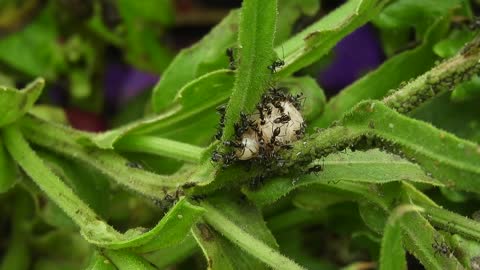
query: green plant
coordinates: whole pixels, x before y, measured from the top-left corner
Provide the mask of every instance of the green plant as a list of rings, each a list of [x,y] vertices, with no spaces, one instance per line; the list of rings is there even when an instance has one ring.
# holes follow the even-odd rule
[[[91,257],[86,269],[156,269],[180,263],[201,249],[209,269],[337,269],[334,256],[312,256],[312,250],[322,247],[331,251],[338,244],[351,264],[343,269],[366,269],[378,261],[378,269],[407,269],[407,251],[427,269],[480,269],[480,223],[463,215],[471,214],[480,198],[480,153],[478,121],[478,74],[480,70],[480,38],[468,27],[452,28],[454,16],[463,16],[472,20],[469,1],[422,1],[350,0],[298,33],[289,36],[294,20],[278,16],[277,12],[293,12],[296,7],[315,8],[313,1],[244,0],[241,10],[234,10],[201,41],[178,54],[165,71],[152,93],[149,116],[103,133],[92,133],[75,130],[55,120],[52,108],[41,114],[35,104],[46,81],[37,79],[20,91],[9,87],[0,87],[0,189],[5,210],[13,228],[0,269],[26,269],[33,249],[63,249],[68,238],[74,254]],[[215,108],[227,103],[222,141],[231,140],[242,112],[251,113],[266,91],[276,85],[303,92],[305,97],[303,115],[308,124],[306,136],[276,153],[267,178],[261,183],[254,183],[265,173],[265,166],[253,164],[250,169],[241,160],[226,168],[211,161],[213,151],[225,149],[219,142],[212,142],[218,120]],[[372,20],[381,31],[386,52],[402,48],[402,40],[388,35],[395,30],[399,37],[413,27],[421,45],[390,56],[385,63],[349,86],[327,102],[322,90],[310,76],[297,74],[307,67],[324,59],[335,44],[352,31]],[[323,243],[305,243],[312,233],[304,229],[320,225],[326,230],[346,236],[360,251],[368,250],[368,261],[347,251],[351,246],[325,237]],[[235,48],[235,70],[230,70],[225,50]],[[267,67],[280,60],[285,61],[274,73]],[[455,41],[459,35],[465,38],[466,45]],[[151,228],[134,227],[140,224]]]

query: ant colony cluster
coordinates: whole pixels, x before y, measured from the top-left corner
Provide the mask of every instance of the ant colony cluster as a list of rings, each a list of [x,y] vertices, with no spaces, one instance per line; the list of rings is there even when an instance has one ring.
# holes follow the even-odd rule
[[[249,115],[241,113],[239,122],[234,125],[235,131],[235,139],[222,142],[225,146],[233,150],[226,153],[220,153],[215,150],[211,159],[216,162],[222,161],[224,168],[237,160],[252,160],[261,164],[268,163],[276,159],[276,153],[281,149],[287,149],[291,148],[290,143],[302,138],[305,132],[306,125],[300,112],[302,104],[302,94],[294,95],[289,94],[285,88],[273,88],[263,95],[261,101],[256,106],[256,111]],[[215,139],[220,139],[222,135],[222,130],[224,126],[225,114],[225,105],[216,108],[221,115],[220,126]]]

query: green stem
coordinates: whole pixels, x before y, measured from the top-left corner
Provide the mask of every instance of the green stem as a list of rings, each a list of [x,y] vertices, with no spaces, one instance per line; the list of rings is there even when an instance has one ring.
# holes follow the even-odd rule
[[[74,130],[35,118],[31,116],[27,116],[22,119],[21,123],[25,136],[32,142],[55,152],[73,159],[79,160],[105,174],[120,184],[149,197],[163,199],[165,192],[174,191],[186,181],[184,178],[176,176],[168,177],[155,174],[139,168],[129,161],[112,150],[106,150],[98,149],[93,146],[86,146],[81,143],[88,144],[89,142],[85,134]]]
[[[207,211],[204,215],[205,220],[224,236],[251,255],[257,258],[273,268],[274,269],[283,270],[281,269],[290,270],[298,270],[305,269],[270,247],[250,235],[240,228],[226,217],[214,207],[208,204],[204,203],[202,205]]]
[[[480,72],[480,37],[477,38],[465,46],[463,50],[457,55],[445,61],[403,87],[391,95],[382,100],[385,104],[401,113],[408,113],[436,95],[448,90],[453,90],[454,87],[465,81],[469,80],[474,76]]]
[[[422,206],[425,210],[425,217],[433,223],[437,225],[441,226],[449,231],[453,231],[464,235],[468,237],[474,238],[478,241],[480,241],[480,223],[460,215],[438,207],[426,206]]]
[[[225,116],[225,126],[222,139],[227,141],[235,134],[234,123],[238,122],[241,112],[250,112],[254,109],[255,105],[260,99],[262,94],[268,87],[269,80],[271,80],[272,75],[268,68],[274,59],[273,41],[275,35],[277,15],[277,0],[246,0],[242,2],[242,9],[239,26],[239,33],[238,44],[241,49],[241,60],[235,78],[234,87],[227,108]]]
[[[50,200],[56,203],[82,230],[90,231],[93,228],[95,234],[102,238],[115,238],[119,235],[116,231],[101,220],[89,206],[84,203],[80,198],[75,195],[73,191],[50,170],[30,147],[17,126],[7,126],[2,130],[2,134],[9,152],[14,159],[33,181],[46,193]],[[95,229],[92,224],[96,224]]]
[[[480,150],[479,145],[457,137],[423,122],[409,118],[394,111],[380,102],[374,101],[366,101],[359,104],[349,113],[345,115],[338,125],[321,132],[309,136],[306,140],[294,143],[292,150],[279,153],[280,158],[285,161],[280,169],[282,173],[289,173],[307,168],[310,163],[314,160],[342,150],[348,148],[366,150],[364,149],[380,148],[384,150],[401,156],[419,164],[424,170],[446,185],[455,187],[459,189],[475,192],[479,192],[480,184],[477,180],[480,173]]]
[[[129,135],[116,142],[115,149],[123,151],[142,152],[176,159],[194,163],[199,163],[204,148],[184,143],[163,138],[145,135]]]
[[[127,270],[131,269],[142,270],[159,270],[153,264],[148,261],[141,256],[125,250],[116,250],[104,249],[103,254],[115,265],[118,270]]]

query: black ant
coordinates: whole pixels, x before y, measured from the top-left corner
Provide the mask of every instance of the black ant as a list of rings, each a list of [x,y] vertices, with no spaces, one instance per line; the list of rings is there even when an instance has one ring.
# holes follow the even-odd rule
[[[303,93],[300,93],[294,96],[289,96],[289,98],[288,99],[297,110],[301,110],[301,109],[303,106],[303,102],[305,99],[305,97],[303,97]]]
[[[224,113],[225,115],[226,109],[226,105],[224,104],[219,106],[216,108],[216,110],[217,112],[223,115]]]
[[[260,103],[256,105],[256,107],[259,113],[259,117],[261,121],[260,122],[261,125],[265,125],[266,121],[265,122],[264,109],[265,105],[262,103]]]
[[[436,256],[438,254],[442,255],[446,257],[450,257],[452,255],[452,251],[450,247],[447,245],[445,241],[442,241],[438,239],[440,237],[436,236],[434,239],[434,243],[432,243],[432,247],[435,251],[434,255]]]
[[[284,108],[280,102],[279,100],[274,100],[276,101],[272,101],[274,102],[272,103],[274,107],[278,109],[283,115],[284,112]]]
[[[473,31],[476,30],[478,30],[480,27],[480,19],[479,17],[475,17],[468,25],[468,28]]]
[[[223,133],[223,131],[220,127],[217,131],[217,132],[214,137],[215,137],[216,140],[221,140]]]
[[[288,123],[291,119],[290,115],[284,114],[274,120],[275,125],[276,124],[283,123],[283,124]]]
[[[229,59],[229,68],[230,70],[234,70],[236,69],[234,53],[234,49],[232,48],[227,48],[226,50],[226,54]]]
[[[300,127],[299,129],[294,131],[296,136],[298,139],[302,138],[305,133],[306,126],[308,126],[304,123],[306,122],[302,122]]]
[[[293,146],[289,144],[285,144],[280,146],[281,148],[282,149],[289,150],[293,149]]]
[[[187,182],[183,184],[182,187],[184,189],[188,189],[196,186],[198,184],[195,182]]]
[[[285,63],[283,60],[279,59],[275,60],[269,67],[268,65],[268,69],[271,71],[272,75],[274,73],[276,73],[277,69],[278,68],[282,67],[286,64]]]
[[[132,162],[128,161],[127,163],[126,161],[126,166],[127,166],[131,168],[138,169],[143,169],[143,167],[139,164],[135,162]]]
[[[268,116],[270,116],[272,112],[272,108],[270,106],[266,105],[265,107],[264,105],[264,108]]]
[[[276,140],[276,138],[280,133],[281,130],[280,127],[276,127],[272,134],[272,136],[270,142],[272,144],[274,144]]]
[[[156,201],[156,204],[161,208],[163,212],[166,212],[177,203],[181,196],[185,195],[184,194],[183,190],[179,189],[177,189],[174,194],[175,195],[168,194],[164,189],[165,194],[164,198],[160,201]]]
[[[223,159],[223,155],[217,151],[215,151],[217,150],[213,151],[211,159],[214,162],[218,162],[222,160]]]
[[[232,164],[237,160],[237,158],[234,152],[230,152],[232,153],[227,153],[223,155],[223,163],[222,167],[225,168],[226,168]]]
[[[241,139],[242,136],[247,130],[255,125],[255,121],[254,120],[250,120],[248,119],[248,115],[242,112],[240,114],[240,122],[234,124],[235,134],[238,139]]]
[[[238,159],[237,158],[234,152],[228,153],[221,153],[215,150],[214,150],[212,154],[211,161],[216,162],[224,161],[223,162],[222,167],[225,168],[229,166],[234,162]]]
[[[243,147],[243,144],[238,142],[227,140],[228,141],[224,141],[223,144],[228,147],[241,148]]]
[[[263,185],[265,180],[265,176],[261,175],[258,175],[251,180],[249,184],[249,189],[253,191],[256,190],[257,190]]]
[[[276,73],[277,69],[283,67],[285,65],[285,61],[282,59],[276,59],[271,65],[267,67],[271,72],[272,74],[275,73]],[[282,46],[282,50],[283,52],[283,48]]]
[[[318,165],[318,164],[313,166],[309,168],[308,167],[307,173],[315,173],[313,174],[318,175],[318,171],[319,172],[323,171],[323,167],[322,165]]]
[[[225,119],[226,105],[221,105],[216,108],[217,113],[221,114],[220,115],[219,127],[217,130],[217,132],[214,137],[216,138],[214,139],[220,140],[223,134],[223,129],[225,126]]]

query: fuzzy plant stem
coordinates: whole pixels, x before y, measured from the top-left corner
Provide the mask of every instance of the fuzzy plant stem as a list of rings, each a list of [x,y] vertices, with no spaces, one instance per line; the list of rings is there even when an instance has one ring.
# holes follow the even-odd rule
[[[418,107],[425,102],[430,99],[445,91],[452,90],[461,83],[469,80],[480,72],[480,36],[477,36],[473,41],[469,43],[455,56],[446,60],[424,74],[399,89],[391,95],[386,97],[383,101],[388,107],[392,108],[401,113],[407,113]]]
[[[56,175],[49,169],[30,147],[17,126],[7,126],[2,131],[2,135],[6,143],[7,149],[14,159],[33,181],[46,193],[50,200],[54,202],[80,227],[82,231],[94,234],[100,238],[109,238],[114,239],[120,236],[118,233],[99,218],[93,210],[85,203]]]

